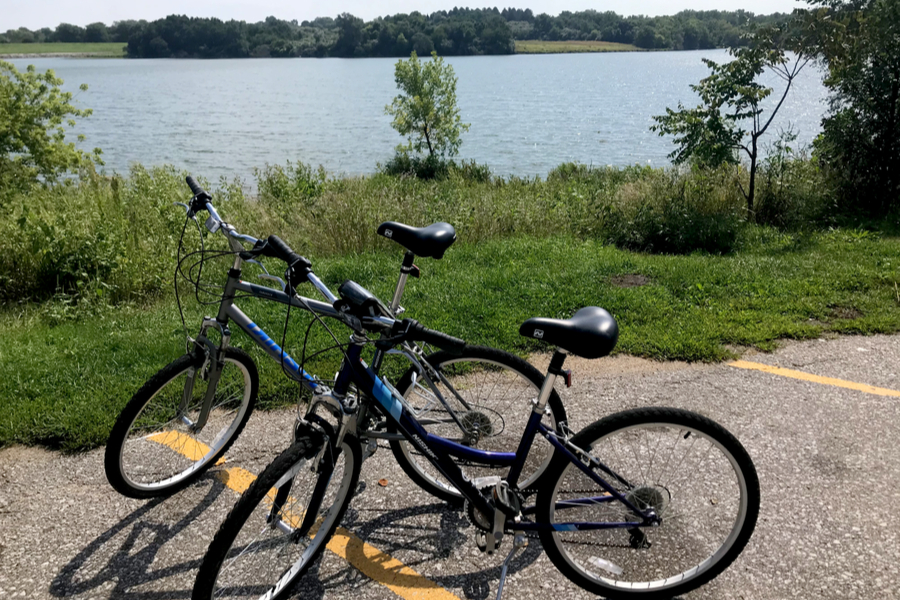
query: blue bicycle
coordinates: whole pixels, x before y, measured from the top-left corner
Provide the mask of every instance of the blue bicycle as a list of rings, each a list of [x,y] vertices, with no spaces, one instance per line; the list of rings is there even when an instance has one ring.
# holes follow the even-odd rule
[[[453,352],[462,348],[464,342],[425,328],[411,319],[398,320],[387,306],[359,285],[349,280],[342,285],[335,305],[308,305],[310,312],[341,321],[353,331],[333,387],[307,380],[314,395],[306,415],[295,425],[294,442],[246,490],[219,529],[202,561],[193,591],[194,600],[217,598],[284,598],[322,552],[340,522],[357,487],[364,453],[372,438],[370,415],[381,417],[465,499],[465,511],[476,532],[475,542],[484,553],[496,553],[504,536],[512,535],[513,543],[502,570],[498,593],[500,599],[509,563],[530,535],[537,535],[553,564],[578,586],[609,598],[670,598],[705,584],[729,566],[745,547],[755,527],[760,503],[759,483],[751,459],[739,442],[721,426],[698,414],[672,408],[647,408],[611,414],[574,435],[563,423],[548,426],[545,416],[557,377],[572,381],[563,367],[567,354],[593,359],[609,355],[618,340],[618,324],[603,308],[582,308],[570,319],[532,319],[521,325],[520,334],[557,346],[539,394],[527,400],[527,422],[516,452],[491,452],[433,434],[416,417],[421,411],[361,359],[365,345],[405,357],[440,404],[447,402],[414,351],[414,342],[426,342]],[[530,488],[538,491],[531,501],[522,476],[538,436],[553,450],[550,465]],[[459,464],[481,464],[504,474],[473,478],[464,475]]]
[[[216,315],[203,318],[199,333],[188,340],[186,353],[161,369],[126,404],[111,432],[105,455],[105,471],[110,484],[123,495],[139,498],[169,496],[188,485],[217,463],[238,437],[255,407],[259,385],[257,365],[247,352],[231,345],[232,331],[241,330],[283,369],[285,375],[314,391],[328,383],[308,373],[246,313],[238,305],[244,297],[277,303],[295,308],[345,321],[359,331],[359,319],[334,307],[345,305],[313,273],[309,261],[296,254],[276,235],[263,240],[242,234],[221,218],[211,202],[211,196],[188,177],[193,194],[184,227],[195,221],[201,233],[201,251],[182,254],[184,233],[180,242],[176,281],[189,281],[201,303],[216,307]],[[473,448],[497,452],[514,449],[527,423],[527,413],[520,409],[541,390],[542,374],[523,359],[500,350],[458,342],[452,352],[440,351],[426,354],[420,346],[408,345],[404,350],[415,354],[417,370],[410,368],[396,381],[409,407],[413,407],[421,425],[429,431]],[[443,222],[419,229],[391,221],[380,225],[378,233],[407,248],[391,306],[378,308],[393,318],[404,311],[400,304],[408,276],[418,277],[415,256],[440,259],[457,238],[453,227]],[[462,494],[392,427],[390,420],[371,411],[360,426],[367,432],[366,454],[375,451],[377,438],[389,442],[401,467],[423,489],[447,501],[462,501]],[[275,288],[245,281],[243,267],[249,262],[264,270],[263,256],[287,263],[286,281],[267,272],[259,276],[279,286]],[[522,482],[533,483],[543,473],[552,457],[552,448],[530,455]],[[551,394],[543,423],[554,429],[565,421],[565,412],[558,394]],[[468,477],[504,474],[502,469],[462,463]],[[314,286],[326,302],[298,296],[294,289],[302,283]],[[372,368],[377,373],[390,348],[381,344],[372,357]],[[344,296],[367,298],[365,290],[349,282],[342,288]],[[228,261],[227,276],[207,263],[218,256]],[[208,238],[219,233],[228,241],[227,249],[215,248]],[[205,224],[210,236],[204,236],[196,215],[209,212]],[[428,381],[418,375],[424,368]]]

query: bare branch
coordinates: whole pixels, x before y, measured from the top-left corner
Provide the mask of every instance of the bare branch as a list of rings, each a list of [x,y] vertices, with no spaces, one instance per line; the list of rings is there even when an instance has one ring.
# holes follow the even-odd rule
[[[802,69],[809,61],[809,59],[801,56],[802,58],[802,66],[801,66],[792,70],[784,92],[778,104],[772,112],[771,115],[763,128],[757,128],[758,136],[764,134],[773,121],[775,117],[785,101],[791,88],[793,82]],[[800,64],[801,58],[798,58],[798,65]]]
[[[745,200],[748,200],[749,198],[748,194],[745,190],[741,181],[738,178],[738,183],[739,189],[742,195],[744,196]]]

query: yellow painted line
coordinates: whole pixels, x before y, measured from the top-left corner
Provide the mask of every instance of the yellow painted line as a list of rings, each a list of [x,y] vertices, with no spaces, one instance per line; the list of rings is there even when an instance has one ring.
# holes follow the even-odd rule
[[[900,391],[893,390],[839,379],[819,376],[803,372],[758,363],[738,360],[727,364],[733,367],[760,371],[785,377],[821,384],[850,389],[876,395],[894,397],[900,397]]]
[[[210,451],[210,447],[185,434],[175,431],[159,432],[147,437],[148,440],[153,441],[168,447],[173,450],[181,454],[192,461],[197,461],[203,458]],[[226,460],[224,456],[214,464],[219,465],[224,464]]]
[[[460,600],[458,597],[405,565],[400,561],[372,546],[345,528],[339,526],[326,548],[347,561],[365,575],[386,587],[405,600]],[[149,436],[148,439],[164,445],[182,454],[192,460],[197,460],[210,451],[208,447],[183,434],[172,431]],[[257,477],[252,473],[239,467],[231,467],[217,473],[217,478],[227,487],[241,495]],[[292,524],[303,517],[294,515],[288,515]],[[269,502],[274,501],[274,490],[269,491]],[[309,533],[314,536],[316,532],[315,528]]]
[[[457,596],[449,592],[437,584],[427,579],[398,560],[370,545],[346,529],[339,527],[327,545],[328,549],[345,559],[364,574],[383,585],[405,600],[460,600]]]

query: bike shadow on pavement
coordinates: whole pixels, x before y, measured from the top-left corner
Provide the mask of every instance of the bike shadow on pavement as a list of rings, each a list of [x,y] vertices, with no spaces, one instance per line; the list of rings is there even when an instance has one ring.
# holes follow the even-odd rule
[[[219,479],[216,472],[211,472],[185,490],[169,498],[150,500],[129,514],[92,541],[63,567],[50,584],[49,591],[52,596],[63,598],[104,598],[134,600],[173,600],[190,598],[196,572],[211,538],[237,498]],[[322,598],[329,586],[318,580],[318,562],[303,579],[304,597]]]
[[[496,595],[503,560],[511,547],[511,535],[505,536],[500,548],[492,558],[473,550],[475,530],[461,510],[454,509],[443,503],[435,503],[421,506],[390,510],[350,507],[342,524],[365,542],[385,553],[398,558],[408,567],[418,572],[425,578],[470,600],[485,600]],[[541,556],[542,549],[538,539],[533,539],[510,563],[509,572],[513,574],[529,566]],[[393,572],[391,579],[394,583],[414,588],[426,583],[420,578],[398,576]],[[486,564],[491,566],[484,568],[479,567]]]
[[[236,497],[222,482],[216,472],[211,472],[185,490],[169,498],[150,500],[124,517],[92,541],[62,568],[50,584],[49,593],[57,598],[109,598],[131,600],[174,600],[190,598],[196,572],[209,543]],[[341,525],[362,539],[350,542],[347,552],[352,561],[362,566],[362,571],[327,551],[302,579],[292,597],[317,600],[326,597],[346,597],[361,588],[377,585],[366,573],[377,573],[379,569],[391,575],[386,580],[409,587],[432,584],[420,577],[405,577],[362,553],[362,541],[387,554],[400,558],[404,564],[441,586],[461,593],[468,600],[484,600],[495,595],[500,573],[500,564],[508,551],[509,539],[490,560],[491,567],[480,569],[471,561],[457,561],[458,549],[473,545],[474,528],[460,511],[454,510],[441,502],[427,505],[395,510],[350,507]],[[532,564],[541,554],[540,542],[532,539],[530,545],[512,561],[509,572],[514,573]],[[476,568],[461,573],[459,566],[469,564]]]

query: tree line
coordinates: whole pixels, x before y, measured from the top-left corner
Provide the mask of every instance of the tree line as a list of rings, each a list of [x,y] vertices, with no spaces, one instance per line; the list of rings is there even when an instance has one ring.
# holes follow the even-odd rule
[[[406,57],[413,51],[425,56],[435,51],[442,55],[512,54],[517,40],[570,41],[594,40],[630,44],[643,49],[691,50],[738,46],[747,31],[783,20],[783,14],[763,16],[745,11],[683,11],[670,17],[622,16],[610,11],[564,11],[555,17],[544,13],[536,15],[529,9],[479,9],[456,8],[427,15],[417,12],[380,17],[367,22],[348,13],[301,22],[281,20],[271,16],[257,23],[173,15],[154,21],[137,20],[116,21],[110,26],[94,22],[85,27],[64,23],[53,29],[48,28],[32,31],[26,28],[12,29],[0,35],[0,43],[83,42],[127,42],[127,55],[136,58],[154,58],[327,57]]]

